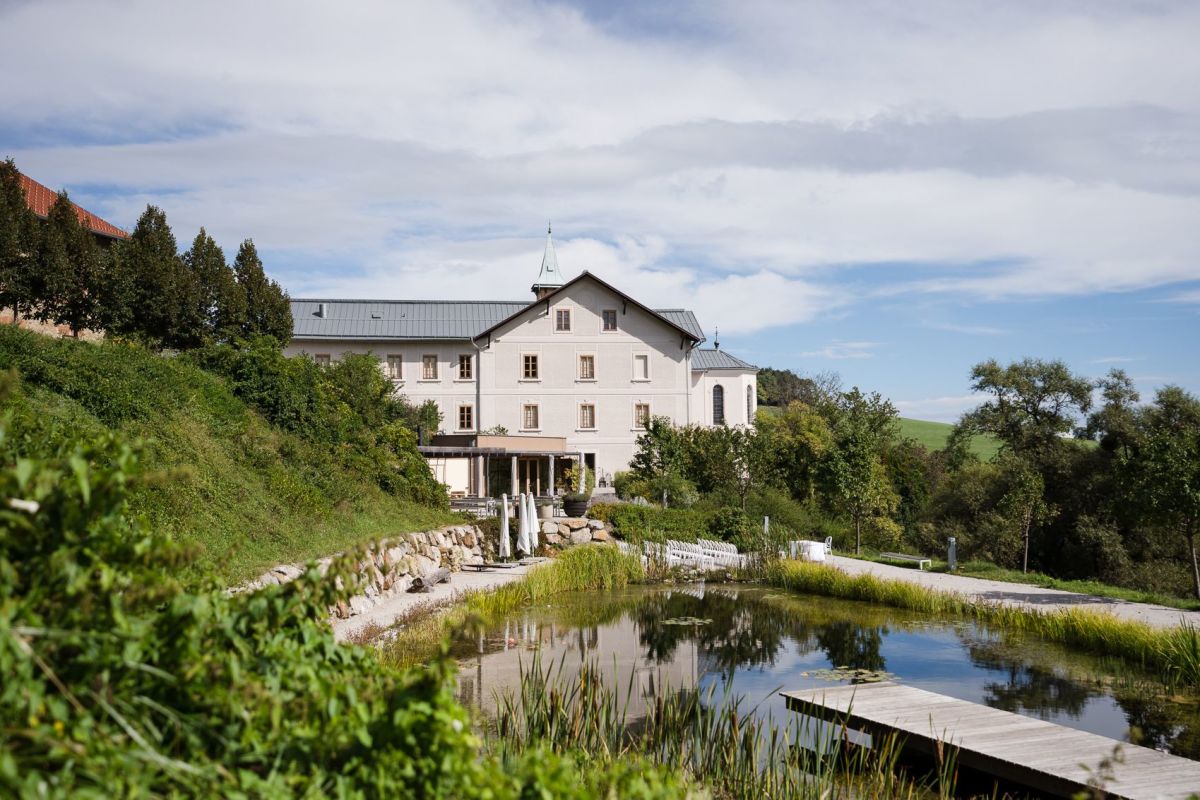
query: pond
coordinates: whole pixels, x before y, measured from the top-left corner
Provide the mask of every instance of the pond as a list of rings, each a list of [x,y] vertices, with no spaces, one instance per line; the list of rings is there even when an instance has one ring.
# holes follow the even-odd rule
[[[585,662],[598,664],[623,691],[631,686],[629,718],[640,717],[646,699],[666,687],[741,696],[746,707],[783,721],[788,716],[779,691],[886,679],[1125,741],[1136,728],[1139,743],[1200,761],[1200,698],[1175,691],[1147,673],[1117,660],[1093,657],[1007,631],[981,627],[973,623],[847,601],[801,595],[761,587],[692,585],[681,587],[635,587],[621,591],[568,594],[554,598],[552,604],[521,610],[476,638],[456,642],[454,654],[460,662],[460,700],[488,711],[501,693],[513,690],[538,652],[545,670],[550,663],[570,676]]]

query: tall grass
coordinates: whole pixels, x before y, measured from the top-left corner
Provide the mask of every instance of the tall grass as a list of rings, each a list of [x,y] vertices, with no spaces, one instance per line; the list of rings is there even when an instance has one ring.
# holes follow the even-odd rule
[[[951,747],[932,776],[924,781],[915,781],[898,768],[902,739],[893,735],[876,737],[869,748],[850,745],[840,724],[823,725],[793,714],[783,726],[727,693],[718,696],[715,684],[703,693],[680,687],[661,686],[645,700],[646,716],[635,718],[628,712],[639,682],[633,674],[623,692],[607,683],[596,663],[582,665],[577,675],[564,675],[562,660],[544,669],[536,654],[530,668],[522,670],[518,687],[499,698],[497,713],[485,732],[487,746],[504,760],[540,746],[585,758],[599,767],[632,756],[647,758],[680,771],[685,778],[709,786],[716,797],[734,799],[864,797],[908,798],[953,795],[957,776]]]
[[[868,574],[852,576],[827,565],[788,561],[767,563],[762,572],[765,583],[796,591],[875,603],[926,613],[968,617],[986,625],[1024,633],[1098,654],[1121,657],[1161,671],[1167,680],[1194,687],[1200,687],[1200,631],[1188,624],[1164,631],[1139,622],[1121,620],[1110,614],[1080,609],[1063,609],[1044,612],[970,600],[958,594],[930,589],[903,581],[879,578]]]
[[[493,624],[514,611],[563,592],[619,589],[646,579],[640,557],[622,553],[616,547],[595,545],[570,548],[552,561],[532,568],[523,579],[486,591],[471,592],[458,596],[452,606],[440,613],[433,609],[425,615],[407,620],[403,627],[381,647],[381,658],[401,668],[424,663],[436,654],[450,635],[463,630],[473,630]]]

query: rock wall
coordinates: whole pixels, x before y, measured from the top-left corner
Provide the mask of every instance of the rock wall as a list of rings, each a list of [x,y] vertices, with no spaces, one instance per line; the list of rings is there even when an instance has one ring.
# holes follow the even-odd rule
[[[603,521],[584,518],[557,519],[540,521],[541,534],[546,544],[561,547],[592,542],[613,542],[613,534]]]
[[[482,563],[481,532],[475,525],[458,525],[422,532],[405,534],[379,541],[358,566],[363,592],[330,610],[335,617],[344,619],[364,613],[389,598],[408,590],[414,578],[423,576],[440,567],[459,572],[465,563]],[[274,567],[253,580],[239,587],[235,591],[254,591],[268,585],[287,583],[303,574],[303,565],[285,564]],[[335,556],[318,560],[318,567],[324,572]]]

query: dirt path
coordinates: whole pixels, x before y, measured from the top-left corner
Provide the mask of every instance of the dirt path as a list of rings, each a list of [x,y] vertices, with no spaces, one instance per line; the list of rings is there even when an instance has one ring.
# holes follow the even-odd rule
[[[424,605],[440,606],[450,604],[459,596],[467,591],[488,590],[519,580],[537,565],[524,566],[481,572],[470,570],[452,573],[450,582],[436,585],[429,593],[407,593],[394,596],[364,614],[344,619],[334,619],[333,624],[335,635],[339,640],[345,640],[369,625],[376,625],[386,628],[393,624],[397,618],[417,607]]]
[[[1166,628],[1174,627],[1185,620],[1200,628],[1200,612],[1188,611],[1162,606],[1094,596],[1041,587],[941,573],[936,573],[831,555],[826,562],[852,575],[869,574],[960,594],[979,601],[997,602],[1016,607],[1038,610],[1081,608],[1113,614],[1118,618],[1141,622],[1155,627]]]

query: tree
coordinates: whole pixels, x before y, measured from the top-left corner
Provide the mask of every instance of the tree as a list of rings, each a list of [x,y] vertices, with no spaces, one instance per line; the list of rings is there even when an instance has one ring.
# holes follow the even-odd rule
[[[29,310],[35,301],[35,253],[37,248],[38,220],[27,204],[19,173],[14,162],[9,159],[0,163],[0,308],[9,307],[13,308],[13,322],[18,322],[22,312]]]
[[[184,264],[178,253],[176,240],[161,209],[154,206],[147,206],[129,239],[120,245],[115,255],[108,319],[113,332],[142,338],[162,346],[185,348],[200,344],[204,338],[204,320],[200,313],[200,286],[194,275]]]
[[[1118,469],[1128,502],[1138,504],[1148,518],[1176,530],[1186,544],[1196,597],[1200,599],[1200,565],[1198,561],[1195,540],[1200,524],[1200,400],[1178,387],[1171,386],[1160,390],[1151,406],[1140,410],[1137,416],[1138,437],[1128,451],[1118,455]]]
[[[1060,436],[1071,431],[1077,413],[1086,413],[1090,407],[1093,385],[1090,381],[1073,375],[1063,362],[1027,358],[1002,367],[993,359],[976,365],[972,371],[972,391],[990,394],[991,398],[975,410],[964,415],[957,426],[967,433],[987,433],[999,437],[1006,447],[1021,453],[1035,453],[1054,448],[1060,441]]]
[[[1102,450],[1109,453],[1126,450],[1133,442],[1136,435],[1137,422],[1136,417],[1137,407],[1140,397],[1131,379],[1124,370],[1112,369],[1105,378],[1097,382],[1104,401],[1103,406],[1089,416],[1086,424],[1079,432],[1082,437],[1098,441]]]
[[[91,233],[80,223],[75,207],[64,190],[58,195],[42,228],[37,263],[43,288],[38,318],[69,326],[73,336],[77,338],[82,330],[101,327],[101,287],[104,277],[103,256]]]
[[[291,340],[293,323],[288,296],[276,282],[267,278],[253,241],[247,238],[241,245],[234,264],[234,273],[246,299],[246,322],[243,333],[248,336],[262,335],[274,337],[282,346]]]
[[[898,433],[895,408],[877,393],[866,395],[855,388],[841,395],[838,420],[834,428],[834,447],[829,451],[824,471],[833,496],[842,500],[854,523],[856,538],[856,553],[861,552],[863,522],[868,517],[890,511],[895,506],[896,498],[882,460],[883,455]]]
[[[833,444],[833,433],[826,419],[807,404],[796,401],[790,403],[777,414],[759,413],[755,426],[760,436],[770,443],[769,451],[773,457],[773,468],[795,499],[802,501],[815,499],[822,460]]]
[[[1005,460],[1005,467],[1010,476],[1011,486],[999,503],[1017,521],[1023,546],[1022,572],[1027,574],[1031,531],[1034,525],[1042,523],[1056,516],[1056,510],[1045,501],[1045,485],[1042,475],[1021,458],[1010,454]]]
[[[241,335],[246,323],[246,299],[233,271],[226,262],[223,251],[202,227],[182,260],[198,286],[198,312],[204,321],[205,338],[223,342],[230,342]]]

